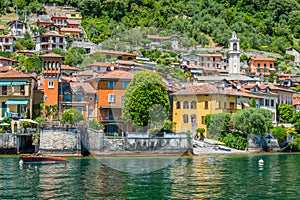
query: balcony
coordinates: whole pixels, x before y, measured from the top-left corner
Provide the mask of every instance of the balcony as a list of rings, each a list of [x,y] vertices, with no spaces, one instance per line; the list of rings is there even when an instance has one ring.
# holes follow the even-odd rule
[[[123,122],[123,121],[120,116],[102,116],[101,119],[102,122]]]
[[[23,119],[25,117],[25,113],[20,113],[10,112],[6,112],[5,115],[5,117],[16,119]]]

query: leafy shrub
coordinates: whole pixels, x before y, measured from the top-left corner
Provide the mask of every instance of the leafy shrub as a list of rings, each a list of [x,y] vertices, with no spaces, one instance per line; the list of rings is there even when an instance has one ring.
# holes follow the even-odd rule
[[[277,138],[278,142],[284,142],[285,138],[286,140],[287,134],[287,130],[283,127],[276,127],[271,130],[271,131],[275,138]]]
[[[227,147],[232,148],[243,150],[244,150],[248,147],[248,143],[247,136],[243,134],[243,135],[237,132],[233,132],[226,135],[220,135],[217,139],[223,142],[224,142]]]
[[[90,121],[88,123],[89,128],[97,130],[99,130],[103,128],[103,126],[101,122],[98,122],[94,120]]]

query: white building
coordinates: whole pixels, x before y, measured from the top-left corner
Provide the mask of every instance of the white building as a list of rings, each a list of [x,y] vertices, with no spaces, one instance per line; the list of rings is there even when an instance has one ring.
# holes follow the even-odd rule
[[[235,32],[232,33],[232,37],[229,41],[229,54],[228,52],[229,60],[229,67],[228,65],[229,70],[229,74],[240,74],[240,41],[237,37]]]

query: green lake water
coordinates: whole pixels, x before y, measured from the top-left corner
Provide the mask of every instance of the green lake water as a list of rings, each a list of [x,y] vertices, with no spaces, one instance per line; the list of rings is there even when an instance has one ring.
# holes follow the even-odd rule
[[[0,199],[300,199],[300,154],[269,154],[267,155],[213,155],[194,157],[135,157],[89,158],[69,158],[68,164],[46,165],[25,165],[19,166],[19,157],[0,157]],[[264,166],[259,166],[258,161],[261,157],[264,161]]]

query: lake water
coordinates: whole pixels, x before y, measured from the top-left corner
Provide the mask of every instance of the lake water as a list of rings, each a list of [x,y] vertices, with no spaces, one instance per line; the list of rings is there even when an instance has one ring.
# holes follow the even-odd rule
[[[153,157],[149,158],[141,157],[118,157],[96,159],[92,158],[69,158],[69,163],[53,165],[19,165],[17,157],[0,157],[0,199],[172,199],[278,199],[298,199],[300,195],[300,154],[273,154],[271,155],[216,155],[196,157]],[[265,161],[262,167],[257,164],[260,157]]]

